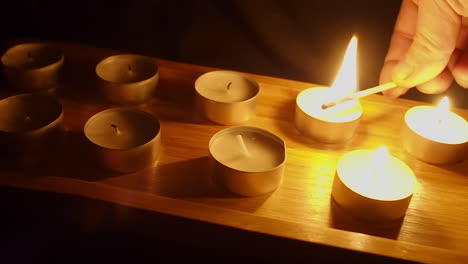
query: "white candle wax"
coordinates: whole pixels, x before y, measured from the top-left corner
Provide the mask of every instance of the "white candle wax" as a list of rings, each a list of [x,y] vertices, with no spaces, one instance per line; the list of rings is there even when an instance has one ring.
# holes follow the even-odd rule
[[[246,196],[255,196],[270,192],[277,188],[281,180],[285,158],[285,146],[282,140],[269,132],[258,128],[241,126],[228,128],[221,131],[214,135],[210,141],[209,148],[211,157],[215,162],[215,170],[218,181],[234,193]]]
[[[348,153],[341,157],[338,162],[336,174],[332,190],[332,194],[336,202],[352,213],[357,217],[369,220],[391,220],[399,218],[405,214],[414,190],[415,181],[415,177],[411,169],[399,159],[388,155],[382,162],[376,162],[375,156],[377,152],[370,150],[357,150]]]
[[[335,96],[334,89],[322,87],[310,88],[303,91],[297,96],[296,101],[295,123],[298,130],[304,135],[321,142],[326,143],[341,143],[350,139],[353,135],[359,123],[359,120],[362,114],[362,107],[358,101],[354,100],[348,101],[326,109],[322,109],[322,104],[329,101]]]
[[[298,95],[297,100],[298,106],[306,113],[312,117],[331,123],[340,123],[349,122],[358,119],[362,114],[362,108],[357,100],[353,100],[347,101],[326,109],[322,109],[323,104],[332,100],[331,98],[336,97],[333,93],[334,89],[323,87],[316,88],[312,88],[305,90]]]
[[[214,158],[223,164],[229,167],[240,171],[253,172],[259,172],[273,169],[279,165],[284,161],[284,146],[278,142],[273,140],[269,137],[255,131],[239,131],[239,134],[231,133],[227,133],[221,137],[217,137],[210,145],[210,150]],[[241,134],[246,151],[244,151],[244,148],[237,138]]]
[[[223,103],[231,103],[244,101],[249,99],[256,95],[259,91],[257,83],[243,75],[239,73],[230,71],[213,71],[205,74],[198,78],[195,84],[195,87],[198,93],[204,97],[210,100]]]
[[[85,135],[91,142],[98,146],[98,155],[105,166],[115,171],[122,172],[130,172],[135,171],[150,165],[156,160],[158,155],[160,142],[160,125],[158,120],[149,113],[135,109],[127,108],[113,108],[98,113],[89,119],[85,125],[84,129]]]
[[[133,148],[145,144],[155,137],[159,132],[159,124],[148,113],[131,109],[116,108],[104,111],[94,116],[86,123],[85,132],[86,136],[94,143],[99,146],[111,149],[118,149],[123,150]]]
[[[423,161],[436,164],[442,164],[453,163],[463,159],[468,149],[468,122],[462,117],[448,110],[448,99],[445,110],[443,106],[434,107],[432,106],[417,106],[408,110],[405,115],[405,128],[403,136],[403,145],[408,152]]]
[[[196,99],[195,106],[207,119],[219,124],[228,125],[235,125],[247,121],[255,114],[256,98],[259,92],[259,86],[257,82],[251,78],[238,72],[228,71],[213,71],[202,75],[195,81]]]
[[[417,133],[431,140],[442,143],[449,144],[460,144],[468,141],[468,122],[462,117],[452,112],[447,112],[440,120],[437,118],[439,112],[437,108],[432,106],[418,106],[409,109],[405,117],[405,120],[408,126]]]

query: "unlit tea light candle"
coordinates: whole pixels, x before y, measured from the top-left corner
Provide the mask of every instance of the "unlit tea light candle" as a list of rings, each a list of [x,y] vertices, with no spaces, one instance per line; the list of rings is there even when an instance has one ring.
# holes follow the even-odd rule
[[[47,147],[48,140],[51,140],[56,133],[60,130],[60,125],[63,118],[63,111],[62,106],[58,100],[51,96],[42,94],[22,94],[6,98],[0,101],[0,137],[3,145],[9,151],[21,152],[27,149],[39,149]]]
[[[346,210],[358,218],[371,221],[388,221],[398,219],[405,215],[414,191],[415,181],[415,177],[411,169],[402,161],[388,154],[387,149],[383,147],[376,151],[368,150],[358,150],[350,152],[342,156],[338,161],[337,167],[332,189],[332,195],[335,201]]]
[[[9,82],[17,89],[25,91],[48,91],[55,90],[59,84],[59,75],[64,63],[64,56],[61,50],[57,47],[53,45],[44,43],[26,43],[16,45],[7,50],[1,59],[4,69],[5,74]]]
[[[244,126],[238,126],[225,129],[215,134],[211,139],[209,145],[210,156],[214,162],[215,179],[233,193],[245,196],[256,196],[271,192],[279,186],[283,174],[285,159],[285,145],[283,140],[268,131],[259,128]]]
[[[257,82],[251,78],[238,72],[228,71],[213,71],[202,75],[195,81],[196,99],[197,110],[201,112],[204,117],[216,123],[226,125],[235,125],[247,121],[255,114],[256,98],[259,91],[259,86]]]
[[[84,130],[86,137],[98,147],[98,155],[104,166],[118,172],[133,172],[151,165],[156,161],[160,146],[160,123],[155,117],[146,112],[135,109],[127,108],[113,108],[98,113],[89,119],[85,125]]]
[[[108,57],[100,62],[96,67],[96,73],[99,78],[99,86],[106,99],[113,103],[122,104],[135,104],[142,103],[149,99],[154,93],[159,81],[159,74],[158,67],[155,61],[149,58],[143,56],[130,54],[122,54]]]
[[[456,162],[462,160],[466,155],[468,147],[468,122],[462,117],[450,111],[449,112],[448,98],[445,97],[438,107],[430,106],[417,106],[408,110],[405,115],[405,128],[403,136],[403,143],[406,150],[417,158],[426,162],[437,164],[444,164]]]

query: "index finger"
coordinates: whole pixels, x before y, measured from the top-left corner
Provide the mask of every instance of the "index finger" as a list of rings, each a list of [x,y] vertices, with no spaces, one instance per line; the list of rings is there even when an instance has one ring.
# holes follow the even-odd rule
[[[392,81],[392,73],[394,68],[400,60],[402,60],[408,51],[412,43],[416,30],[418,8],[417,1],[407,0],[403,0],[395,25],[390,44],[380,76],[380,83]],[[382,92],[386,95],[396,97],[406,92],[409,88],[397,88]]]

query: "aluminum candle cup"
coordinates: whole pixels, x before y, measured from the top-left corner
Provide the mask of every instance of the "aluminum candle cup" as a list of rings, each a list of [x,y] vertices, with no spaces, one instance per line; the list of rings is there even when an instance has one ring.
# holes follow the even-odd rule
[[[257,97],[260,88],[257,82],[251,78],[240,73],[231,71],[213,71],[202,75],[196,80],[195,85],[196,94],[195,103],[197,109],[204,117],[213,122],[224,125],[232,125],[239,124],[248,120],[255,115],[255,110]]]
[[[63,118],[63,111],[62,106],[58,100],[51,96],[42,94],[21,94],[4,99],[0,101],[0,139],[3,151],[8,153],[21,155],[28,151],[44,151],[44,155],[48,146],[60,130],[60,125]]]
[[[98,63],[96,67],[96,73],[98,77],[98,85],[106,99],[113,103],[120,104],[135,104],[142,103],[150,98],[153,94],[157,86],[159,79],[159,74],[158,67],[155,61],[149,58],[143,56],[128,54],[110,56]]]
[[[468,148],[468,123],[460,116],[452,112],[447,111],[445,115],[441,118],[437,118],[439,115],[437,108],[432,106],[417,106],[408,110],[405,115],[405,127],[403,133],[403,144],[406,151],[422,161],[435,164],[445,164],[457,162],[465,158]]]
[[[388,156],[383,162],[374,162],[376,151],[368,150],[356,150],[346,154],[339,159],[332,189],[332,195],[335,201],[346,210],[358,218],[369,221],[389,221],[401,218],[405,215],[414,191],[415,179],[413,172],[408,166],[398,159],[392,156]]]
[[[91,117],[86,123],[84,128],[84,132],[89,141],[95,144],[97,149],[97,154],[104,167],[108,168],[114,171],[124,173],[133,172],[144,168],[153,165],[157,159],[160,147],[160,123],[154,116],[146,112],[135,109],[127,108],[112,108],[98,113]]]
[[[326,109],[322,109],[322,105],[330,100],[329,92],[331,88],[321,87],[316,88],[310,88],[303,91],[296,97],[295,126],[304,135],[310,138],[323,143],[342,143],[352,138],[359,123],[362,112],[362,107],[358,101],[354,100],[348,101]]]
[[[233,193],[243,196],[256,196],[268,193],[274,191],[279,185],[281,181],[284,168],[286,153],[286,149],[284,141],[270,132],[259,128],[244,126],[238,126],[225,129],[215,134],[211,139],[209,143],[209,151],[213,166],[215,181],[226,188]]]
[[[27,43],[23,44],[19,44],[8,49],[1,58],[6,78],[14,88],[25,91],[51,91],[56,89],[59,84],[59,75],[64,63],[64,56],[61,50],[56,46],[44,43]]]

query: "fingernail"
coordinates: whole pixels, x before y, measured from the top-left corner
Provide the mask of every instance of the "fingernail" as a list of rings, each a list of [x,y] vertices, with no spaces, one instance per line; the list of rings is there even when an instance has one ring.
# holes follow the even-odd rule
[[[395,80],[404,80],[408,78],[413,72],[414,71],[414,67],[413,66],[406,63],[401,63],[396,66],[393,72],[393,76]]]

